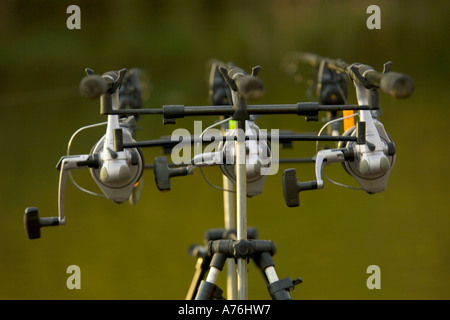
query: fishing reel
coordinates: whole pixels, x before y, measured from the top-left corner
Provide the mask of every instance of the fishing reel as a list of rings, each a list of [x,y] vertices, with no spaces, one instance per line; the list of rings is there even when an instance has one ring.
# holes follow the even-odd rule
[[[325,186],[322,177],[322,172],[324,164],[341,163],[348,174],[353,177],[363,190],[370,194],[380,193],[386,189],[387,183],[395,163],[395,145],[387,134],[381,122],[375,120],[369,122],[370,131],[366,129],[366,122],[359,121],[356,125],[343,134],[343,136],[357,136],[356,141],[339,142],[338,148],[320,150],[314,158],[316,180],[305,182],[298,182],[295,168],[286,169],[283,173],[282,180],[284,198],[287,206],[292,207],[299,206],[299,192],[309,190],[321,189]]]
[[[33,239],[41,237],[40,228],[46,226],[64,225],[66,221],[64,211],[64,195],[67,178],[71,170],[88,168],[92,177],[106,198],[116,203],[122,203],[128,200],[132,205],[138,202],[142,188],[142,177],[144,166],[143,154],[139,148],[123,148],[123,144],[135,142],[133,129],[135,122],[133,117],[121,120],[118,115],[108,115],[106,133],[94,146],[89,154],[83,155],[73,155],[63,156],[59,161],[56,167],[60,172],[58,191],[58,217],[40,218],[38,208],[32,207],[26,209],[24,219],[25,228],[29,238]],[[86,69],[87,76],[81,80],[79,88],[82,96],[86,98],[93,99],[100,97],[101,109],[107,109],[118,110],[121,105],[119,90],[127,70],[111,71],[98,76],[92,69]]]
[[[246,127],[245,132],[246,137],[258,137],[258,139],[248,139],[246,142],[246,172],[247,194],[248,197],[252,197],[261,194],[268,174],[270,174],[270,170],[272,165],[272,153],[269,142],[261,136],[261,132],[259,128],[253,120],[247,120],[245,124]],[[236,184],[236,153],[234,140],[227,139],[224,143],[221,143],[219,147],[223,155],[224,160],[220,166],[222,173],[234,184]],[[227,130],[225,137],[235,137],[237,128]]]
[[[154,163],[154,171],[157,188],[161,191],[167,191],[171,190],[170,179],[177,176],[183,176],[193,174],[195,168],[200,168],[212,166],[219,166],[223,174],[235,185],[236,183],[236,165],[235,142],[234,138],[236,129],[228,129],[224,137],[220,136],[222,140],[217,146],[216,151],[212,152],[203,152],[195,155],[188,164],[184,164],[174,165],[170,164],[166,156],[160,156],[155,158]],[[272,153],[269,142],[261,136],[259,127],[251,119],[246,122],[246,129],[245,134],[253,139],[246,140],[246,172],[247,196],[252,197],[262,193],[264,185],[267,175],[271,174],[272,158]],[[261,137],[257,140],[254,138]]]
[[[359,115],[359,121],[353,126],[346,129],[342,136],[355,136],[356,139],[338,142],[338,148],[321,150],[315,155],[315,169],[316,181],[298,182],[295,168],[287,169],[283,174],[282,182],[285,201],[289,207],[299,206],[299,192],[323,188],[323,182],[321,175],[323,165],[331,163],[340,162],[348,174],[354,178],[362,190],[370,194],[378,193],[385,190],[396,160],[395,151],[395,145],[387,133],[383,125],[377,118],[378,112],[372,112],[368,110],[360,110]],[[356,95],[359,105],[367,105],[376,110],[380,110],[379,103],[379,88],[393,96],[403,98],[410,95],[414,87],[412,79],[405,75],[397,73],[389,72],[391,63],[386,63],[382,73],[376,72],[372,67],[358,63],[342,67],[343,62],[339,61],[338,65],[352,81],[356,90]],[[307,59],[317,59],[309,55]]]
[[[223,88],[228,86],[226,95],[236,108],[233,118],[240,120],[245,120],[245,128],[240,129],[235,127],[236,121],[228,122],[234,125],[229,127],[225,134],[226,137],[233,137],[238,136],[237,130],[245,130],[245,137],[260,137],[260,130],[255,121],[257,115],[251,116],[245,114],[246,100],[258,100],[264,95],[264,84],[257,76],[260,70],[259,66],[253,67],[251,75],[247,74],[240,68],[229,64],[228,66],[219,65],[217,69],[223,78],[216,80],[216,87]],[[252,197],[260,194],[263,190],[264,184],[272,163],[272,153],[267,139],[250,139],[245,142],[246,152],[246,172],[247,196]],[[234,184],[236,184],[236,152],[234,139],[228,139],[219,146],[225,160],[220,167],[223,174]],[[214,70],[211,74],[218,74]],[[221,81],[221,85],[217,84]]]
[[[216,152],[198,152],[190,162],[184,166],[172,167],[165,156],[157,157],[154,166],[155,178],[157,186],[160,191],[170,191],[170,178],[177,176],[192,174],[194,169],[217,165],[221,168],[222,173],[236,186],[236,159],[235,138],[238,134],[237,130],[241,130],[245,136],[254,138],[245,141],[246,153],[246,174],[247,196],[252,197],[262,193],[266,178],[270,171],[272,163],[272,154],[270,145],[264,137],[255,122],[257,115],[247,115],[244,107],[247,100],[256,100],[262,97],[264,90],[264,85],[257,75],[260,69],[258,66],[253,68],[251,74],[247,74],[242,69],[231,64],[225,64],[219,61],[213,61],[209,79],[209,93],[211,102],[215,105],[234,105],[234,116],[220,121],[216,125],[222,124],[225,133],[218,136],[214,135],[216,139],[221,141],[215,146]],[[245,129],[237,129],[238,120],[245,124]],[[210,128],[207,128],[199,138],[203,140],[203,134]],[[213,149],[210,145],[207,149]]]
[[[364,131],[365,139],[365,143],[346,142],[348,143],[339,142],[339,147],[354,148],[356,158],[354,162],[344,162],[344,169],[355,179],[364,191],[371,194],[381,192],[385,190],[390,175],[395,164],[395,145],[387,133],[382,123],[376,118],[377,114],[366,111],[361,111],[359,117],[364,126],[357,129],[353,127],[344,132],[344,136],[348,136],[355,135],[358,131]],[[379,92],[377,88],[368,84],[364,77],[365,72],[375,72],[374,68],[359,64],[355,64],[349,68],[351,71],[350,75],[356,89],[356,96],[359,104],[365,104],[377,107],[379,110]],[[390,67],[386,65],[382,75],[387,75]]]

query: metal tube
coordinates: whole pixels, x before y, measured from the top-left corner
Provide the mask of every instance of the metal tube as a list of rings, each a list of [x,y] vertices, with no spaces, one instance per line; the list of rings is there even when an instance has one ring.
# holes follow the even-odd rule
[[[224,225],[226,230],[231,230],[236,228],[235,209],[235,199],[234,194],[225,190],[233,190],[234,186],[226,175],[223,175],[223,184],[224,192],[223,190],[224,212]],[[227,300],[237,300],[236,275],[236,267],[234,261],[231,259],[227,259],[226,265],[227,273]]]
[[[235,216],[236,212],[235,198],[234,194],[226,190],[234,190],[234,186],[233,184],[226,175],[222,175],[223,179],[223,186],[224,220],[224,226],[226,230],[231,230],[236,228],[236,220]],[[235,263],[233,259],[227,259],[226,265],[227,273],[226,283],[227,285],[227,300],[237,300],[237,286],[236,267]],[[222,130],[223,134],[225,134],[225,130],[223,127]]]
[[[233,190],[234,186],[233,184],[226,175],[223,175],[223,183],[224,219],[224,226],[226,230],[231,230],[236,228],[235,209],[235,200],[234,194],[226,190]],[[227,259],[226,265],[227,273],[227,300],[237,300],[236,266],[233,259]],[[223,127],[222,130],[223,134],[225,134],[225,130]]]
[[[274,266],[268,266],[264,271],[268,280],[268,281],[270,284],[279,280],[275,270]]]
[[[199,285],[201,280],[203,279],[205,272],[206,274],[206,270],[204,267],[205,262],[205,258],[201,257],[199,257],[196,264],[195,269],[196,270],[186,296],[185,300],[192,300],[194,299]],[[209,262],[208,265],[209,267]]]
[[[216,284],[216,282],[220,273],[220,270],[215,267],[211,267],[207,277],[206,280],[207,282],[211,283]]]
[[[237,219],[237,240],[243,240],[247,239],[247,201],[246,168],[246,154],[245,131],[245,121],[238,121],[237,136],[237,141],[235,142],[236,160],[236,175]],[[241,258],[237,260],[237,267],[238,271],[237,276],[237,280],[238,300],[248,300],[247,262],[246,259]]]

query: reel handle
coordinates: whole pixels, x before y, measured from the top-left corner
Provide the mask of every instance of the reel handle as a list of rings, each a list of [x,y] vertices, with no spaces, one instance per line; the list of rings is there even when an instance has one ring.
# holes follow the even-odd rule
[[[29,239],[36,239],[41,237],[40,227],[65,225],[64,204],[64,194],[68,171],[74,169],[88,167],[94,167],[98,166],[98,159],[96,155],[81,155],[77,156],[66,156],[61,158],[57,164],[56,168],[60,171],[60,175],[58,191],[58,217],[50,217],[40,218],[38,207],[28,207],[25,209],[24,220],[24,227]]]
[[[155,179],[157,186],[160,191],[167,191],[171,190],[170,179],[171,177],[188,175],[190,173],[188,167],[172,168],[169,167],[168,161],[166,156],[155,157],[154,164],[154,171]]]
[[[285,202],[288,207],[296,207],[300,205],[299,196],[299,192],[309,190],[314,190],[319,188],[317,181],[300,182],[297,180],[296,169],[291,167],[290,169],[286,169],[283,173],[282,178],[283,194]]]
[[[309,190],[322,189],[324,185],[321,175],[322,168],[325,163],[332,163],[354,161],[354,150],[351,148],[340,148],[336,149],[327,149],[319,151],[315,157],[315,166],[316,180],[304,182],[297,182],[296,169],[293,168],[285,170],[282,177],[283,193],[285,201],[288,207],[294,207],[299,206],[299,192]]]
[[[24,220],[24,227],[29,239],[36,239],[41,237],[40,227],[49,226],[56,226],[60,225],[60,221],[58,217],[50,217],[42,218],[39,216],[39,212],[37,207],[29,207],[25,209]]]

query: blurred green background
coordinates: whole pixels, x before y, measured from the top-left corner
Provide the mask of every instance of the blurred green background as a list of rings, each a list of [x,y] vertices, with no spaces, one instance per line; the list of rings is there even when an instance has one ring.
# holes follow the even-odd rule
[[[450,240],[448,147],[446,142],[449,117],[448,93],[449,87],[448,38],[450,5],[448,1],[219,1],[202,0],[180,1],[2,1],[0,5],[0,100],[2,149],[0,183],[0,299],[184,299],[194,271],[195,260],[186,253],[193,242],[201,243],[204,230],[223,226],[222,193],[208,186],[199,174],[172,180],[172,191],[165,193],[157,191],[152,170],[144,172],[144,192],[139,205],[117,204],[82,193],[69,183],[66,189],[67,226],[42,229],[42,239],[28,240],[22,222],[24,209],[29,206],[39,206],[41,216],[57,216],[58,159],[65,154],[68,141],[73,132],[82,126],[106,120],[99,113],[99,101],[88,101],[79,95],[77,86],[87,66],[101,73],[109,70],[138,67],[146,70],[151,78],[151,93],[145,107],[160,107],[165,104],[204,105],[208,103],[207,62],[213,58],[233,62],[247,70],[258,64],[262,66],[260,75],[266,86],[266,93],[260,104],[306,102],[306,77],[300,84],[291,80],[281,68],[281,62],[288,52],[302,50],[351,62],[364,62],[380,70],[387,60],[393,61],[392,70],[409,74],[415,80],[416,90],[408,100],[396,100],[384,94],[380,95],[384,115],[380,119],[396,144],[397,162],[385,192],[373,195],[338,187],[326,181],[324,190],[301,193],[301,207],[289,208],[284,203],[281,186],[281,172],[293,165],[281,165],[278,175],[268,177],[263,194],[248,200],[248,224],[258,228],[261,239],[273,240],[278,248],[274,257],[279,277],[302,277],[304,282],[292,292],[293,299],[450,299]],[[161,116],[148,116],[139,120],[138,140],[154,139],[183,127],[192,130],[194,119],[182,119],[175,125],[163,125]],[[324,123],[305,122],[303,117],[285,116],[263,116],[257,121],[261,128],[317,132]],[[72,154],[86,154],[102,135],[102,129],[93,129],[79,135],[74,142]],[[249,265],[249,299],[270,299],[259,271]],[[81,30],[68,30],[66,7],[75,3],[81,7]],[[368,30],[366,7],[375,3],[381,8],[381,30]],[[81,267],[81,290],[68,290],[66,268],[73,264]],[[381,268],[381,290],[368,290],[366,268],[374,264]],[[295,142],[293,150],[281,150],[281,156],[312,156],[314,144]],[[352,184],[352,180],[339,165],[324,169],[333,179]],[[313,165],[295,165],[300,180],[314,178]],[[86,170],[73,173],[81,185],[97,191]],[[211,181],[219,185],[222,181],[219,168],[209,168],[204,170]],[[162,153],[160,149],[144,149],[147,162]],[[203,118],[205,127],[217,119]],[[225,289],[224,272],[218,284]],[[349,92],[351,102],[355,102],[353,90]]]

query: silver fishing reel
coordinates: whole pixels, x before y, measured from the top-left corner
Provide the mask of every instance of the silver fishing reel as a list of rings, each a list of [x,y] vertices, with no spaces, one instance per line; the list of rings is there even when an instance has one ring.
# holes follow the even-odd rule
[[[267,139],[248,139],[246,142],[246,170],[247,196],[252,197],[261,194],[263,190],[264,184],[272,166],[272,152]],[[224,143],[221,143],[219,147],[222,151],[224,158],[223,164],[220,167],[224,175],[228,177],[233,184],[236,184],[236,165],[235,144],[234,140],[228,140]],[[260,130],[253,120],[248,120],[246,123],[245,135],[249,137],[260,137]],[[237,129],[228,129],[226,135],[227,136],[234,137]]]
[[[139,148],[123,149],[123,143],[134,142],[132,131],[126,122],[120,121],[119,116],[110,114],[108,117],[106,133],[87,155],[73,155],[63,156],[56,166],[60,173],[58,191],[58,217],[41,218],[37,207],[30,207],[25,210],[24,223],[29,239],[41,238],[40,227],[64,225],[66,221],[64,210],[64,198],[66,182],[70,170],[89,168],[93,178],[102,191],[105,197],[117,203],[121,203],[129,200],[131,204],[136,204],[142,190],[142,176],[144,168],[143,156]],[[115,110],[120,109],[119,88],[127,70],[113,71],[98,76],[90,69],[86,69],[87,76],[80,83],[80,92],[84,97],[92,99],[100,97],[102,107],[106,105]]]

